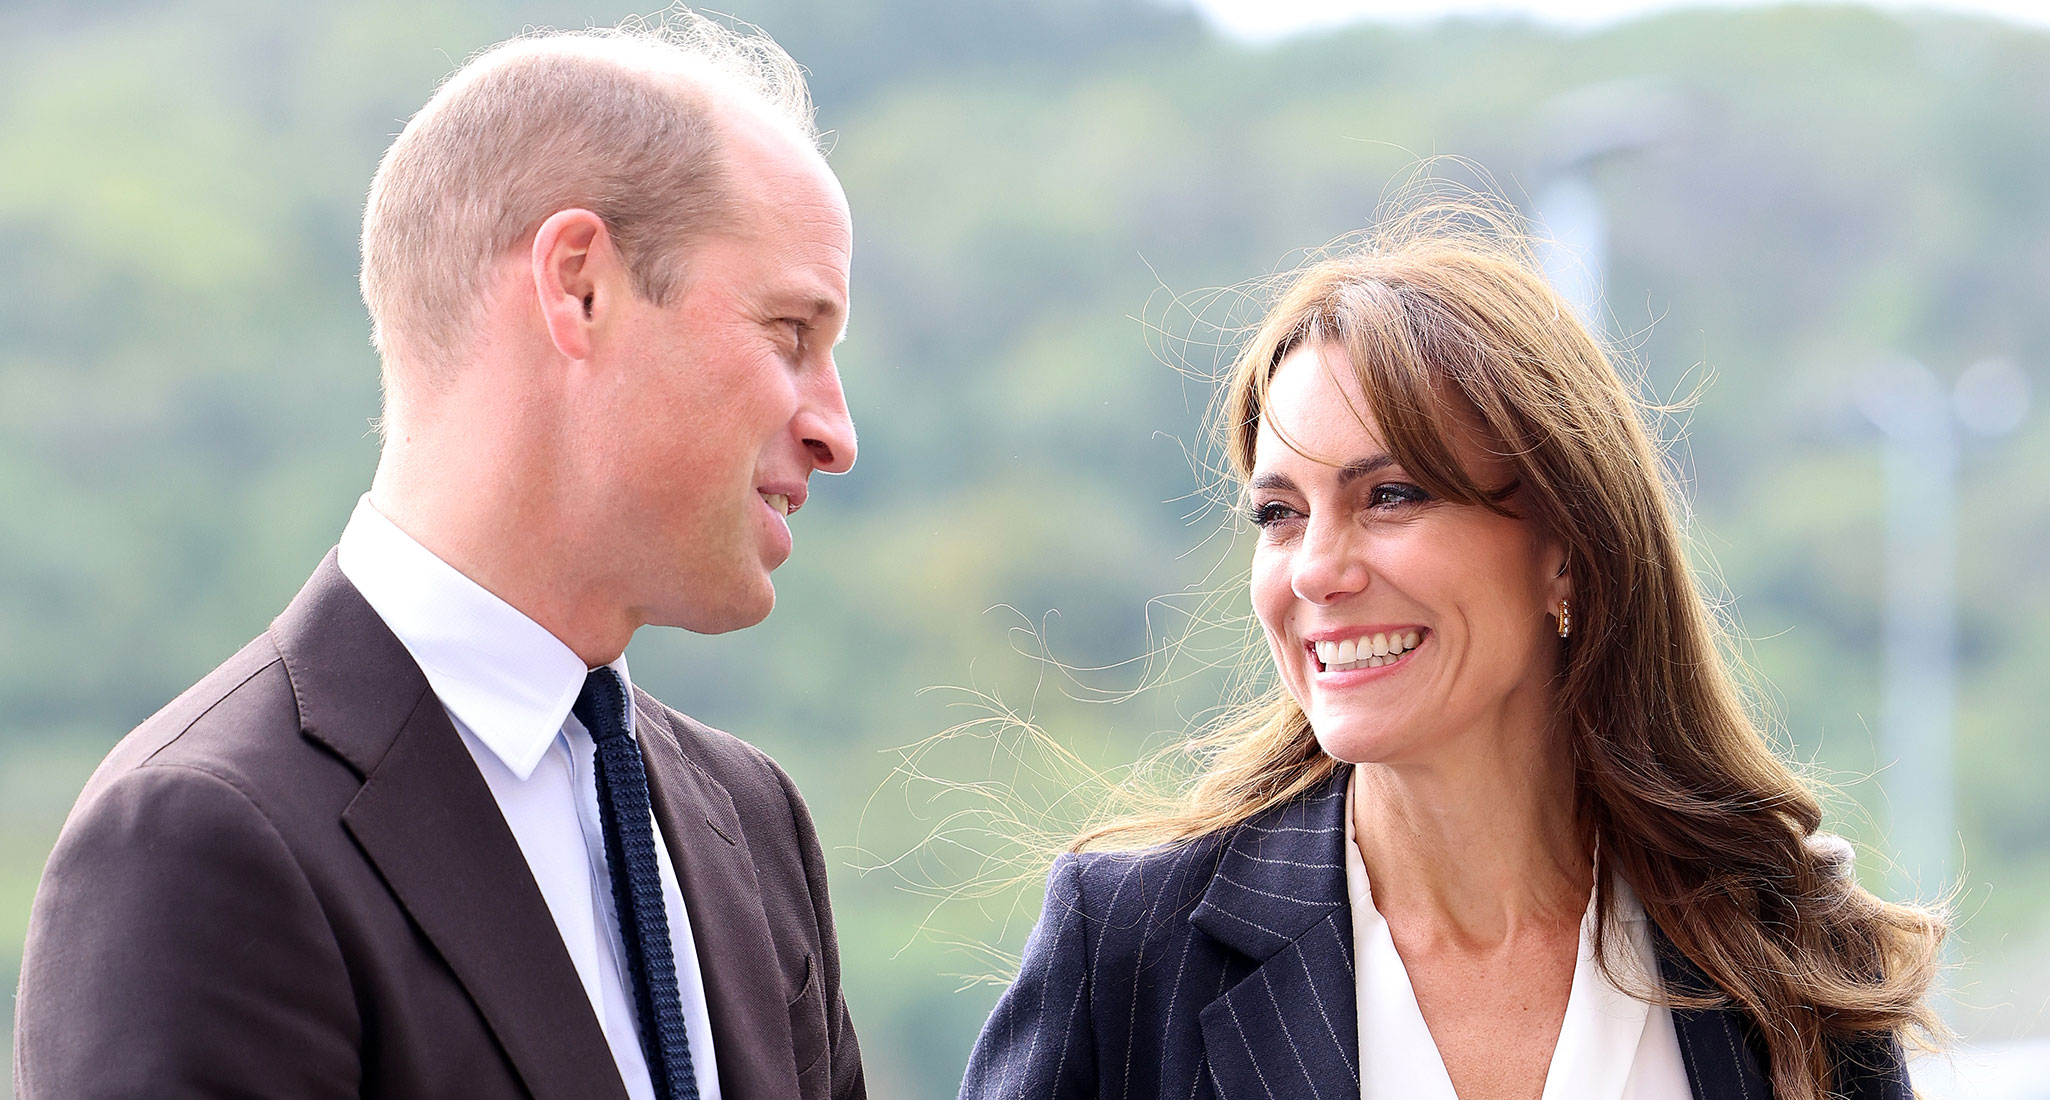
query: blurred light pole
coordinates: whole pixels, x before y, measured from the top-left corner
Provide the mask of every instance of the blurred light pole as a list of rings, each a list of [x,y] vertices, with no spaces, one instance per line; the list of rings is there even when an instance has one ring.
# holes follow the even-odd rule
[[[1608,223],[1598,195],[1586,173],[1584,161],[1568,173],[1555,176],[1535,199],[1535,216],[1543,227],[1539,256],[1546,279],[1562,295],[1583,325],[1596,334],[1605,331],[1600,313],[1608,240]]]
[[[1874,367],[1856,404],[1883,436],[1885,547],[1884,676],[1879,754],[1896,867],[1889,884],[1899,898],[1934,899],[1950,885],[1956,841],[1954,738],[1956,642],[1957,477],[1961,439],[1967,434],[1991,438],[2012,430],[2025,417],[2029,401],[2028,378],[2009,361],[1994,359],[1973,365],[1950,387],[1925,366],[1904,359]]]
[[[1632,78],[1589,85],[1562,94],[1549,101],[1540,112],[1539,126],[1547,153],[1540,168],[1544,182],[1533,199],[1532,222],[1537,231],[1538,257],[1546,277],[1591,333],[1605,333],[1601,312],[1609,238],[1608,218],[1591,176],[1597,164],[1619,155],[1638,152],[1656,145],[1674,129],[1681,113],[1679,99],[1660,82],[1651,78]]]

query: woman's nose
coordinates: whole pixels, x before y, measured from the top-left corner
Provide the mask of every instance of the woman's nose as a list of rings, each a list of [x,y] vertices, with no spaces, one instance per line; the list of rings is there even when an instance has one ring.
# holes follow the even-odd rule
[[[1291,587],[1298,598],[1319,605],[1331,604],[1363,590],[1368,584],[1370,574],[1360,542],[1358,526],[1349,522],[1324,520],[1313,513],[1307,524],[1292,563]]]

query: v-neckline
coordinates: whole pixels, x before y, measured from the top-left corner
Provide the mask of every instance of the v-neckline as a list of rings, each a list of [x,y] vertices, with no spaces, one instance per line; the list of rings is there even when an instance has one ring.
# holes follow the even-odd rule
[[[1424,1019],[1414,989],[1386,921],[1373,902],[1370,885],[1354,831],[1352,805],[1356,777],[1347,792],[1345,812],[1346,874],[1354,926],[1361,1091],[1366,1100],[1380,1100],[1367,1090],[1380,1083],[1389,1096],[1413,1100],[1458,1100],[1440,1051]],[[1651,1006],[1622,992],[1604,979],[1593,958],[1593,899],[1592,895],[1583,917],[1568,1003],[1548,1066],[1541,1100],[1621,1100],[1629,1084],[1634,1058],[1651,1014]],[[1643,922],[1643,913],[1625,883],[1614,881],[1618,915],[1626,922]],[[1642,927],[1626,929],[1633,946],[1646,939]]]

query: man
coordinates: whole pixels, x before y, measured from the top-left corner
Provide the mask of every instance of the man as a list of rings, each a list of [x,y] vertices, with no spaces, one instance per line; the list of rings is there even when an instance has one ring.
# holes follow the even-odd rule
[[[86,786],[49,861],[31,919],[17,1010],[15,1089],[22,1099],[101,1097],[846,1098],[865,1091],[844,1001],[820,848],[804,804],[766,756],[631,689],[622,651],[644,623],[722,633],[764,618],[810,473],[847,471],[856,445],[831,350],[845,323],[851,232],[844,197],[818,151],[800,70],[772,43],[684,15],[659,28],[518,38],[455,73],[396,140],[379,168],[364,221],[362,281],[385,371],[384,451],[372,485],[331,554],[270,630],[123,740]]]

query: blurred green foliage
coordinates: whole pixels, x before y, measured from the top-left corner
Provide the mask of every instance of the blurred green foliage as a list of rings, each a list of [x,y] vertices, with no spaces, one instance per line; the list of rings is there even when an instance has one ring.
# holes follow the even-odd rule
[[[956,738],[916,758],[926,772],[966,782],[997,778],[1056,804],[1073,776],[1123,763],[1201,719],[1225,679],[1201,658],[1131,663],[1172,637],[1204,592],[1228,616],[1242,553],[1201,498],[1206,384],[1244,304],[1228,288],[1369,221],[1389,187],[1426,155],[1467,157],[1518,203],[1543,188],[1590,101],[1658,115],[1656,140],[1590,168],[1610,221],[1609,328],[1659,400],[1702,390],[1673,453],[1696,511],[1701,565],[1728,592],[1786,748],[1838,784],[1837,826],[1866,844],[1868,882],[1883,882],[1885,808],[1875,781],[1882,586],[1878,449],[1848,410],[1858,372],[1884,354],[1912,355],[1947,376],[1986,356],[2010,357],[2041,380],[2050,337],[2050,37],[1971,20],[1897,18],[1848,7],[1680,13],[1582,35],[1498,22],[1349,30],[1256,49],[1214,38],[1189,14],[1145,0],[729,0],[807,64],[857,223],[855,311],[841,363],[863,443],[860,469],[818,488],[766,625],[721,639],[649,631],[632,650],[636,676],[671,703],[750,738],[783,760],[809,797],[830,853],[852,1002],[877,1096],[949,1096],[995,987],[963,979],[1000,971],[1035,913],[1032,885],[942,903],[915,886],[964,880],[1025,833],[946,815],[962,793],[904,777],[896,750],[985,712],[976,690],[1030,714],[1078,755],[1063,762],[1014,743]],[[381,149],[457,60],[526,26],[612,23],[627,11],[565,0],[69,3],[0,0],[0,978],[12,973],[42,859],[80,782],[113,740],[265,626],[334,539],[375,463],[376,368],[353,282],[360,201]],[[1963,879],[1959,1026],[1983,1038],[2042,1031],[2050,964],[2050,744],[2040,718],[2050,654],[2050,428],[2039,414],[1964,458],[1959,743]],[[1121,704],[1076,699],[1138,686],[1152,668],[1161,684]]]

